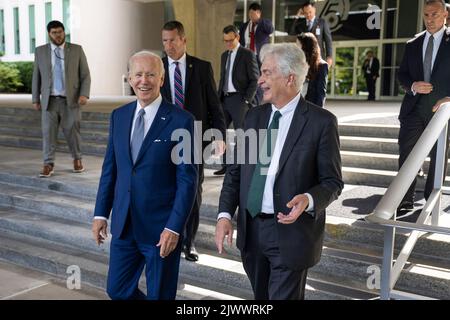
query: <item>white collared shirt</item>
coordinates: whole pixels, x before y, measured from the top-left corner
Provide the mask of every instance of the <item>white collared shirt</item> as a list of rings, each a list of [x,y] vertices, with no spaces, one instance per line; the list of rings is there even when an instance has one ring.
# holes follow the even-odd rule
[[[162,98],[160,94],[153,102],[146,106],[141,106],[139,101],[137,101],[136,106],[134,117],[133,116],[132,128],[130,136],[130,145],[133,134],[136,120],[141,109],[142,108],[144,108],[145,112],[144,119],[144,139],[149,130],[150,127],[153,122],[160,105],[162,101]]]
[[[234,86],[232,81],[233,73],[233,68],[234,64],[237,54],[237,52],[240,46],[239,42],[238,44],[232,51],[230,59],[231,59],[230,64],[230,70],[228,82],[228,93],[238,92]],[[225,64],[227,62],[226,60]]]
[[[440,30],[433,35],[434,39],[433,46],[432,64],[431,66],[433,71],[433,68],[434,64],[441,42],[446,28],[444,25]],[[423,63],[425,59],[425,54],[429,39],[431,35],[428,31],[425,34],[422,51],[423,49]]]
[[[272,112],[267,126],[269,126],[276,111],[279,111],[282,115],[279,120],[279,126],[276,143],[267,174],[263,196],[261,211],[262,212],[271,214],[272,213],[276,214],[273,201],[273,188],[277,172],[278,172],[280,156],[288,134],[296,108],[299,102],[301,95],[300,91],[294,98],[283,107],[279,109],[272,105]],[[314,202],[312,197],[309,193],[305,193],[309,201],[308,207],[304,210],[311,215],[314,216]],[[220,212],[217,219],[224,218],[231,219],[230,213],[224,212]]]
[[[55,55],[55,50],[57,47],[54,43],[50,43],[51,47],[51,62],[53,79],[55,78],[54,74],[54,70],[55,60],[57,59]],[[63,74],[63,79],[65,79],[65,70],[64,55],[65,41],[63,44],[59,46],[61,56],[59,57],[63,60],[61,61]],[[60,96],[66,96],[65,85],[65,80],[63,83],[63,89],[64,90],[60,91],[55,90],[54,86],[52,85],[51,95]]]
[[[245,35],[244,33],[245,39],[245,48],[250,49],[250,33],[252,26],[253,22],[250,20],[245,31]],[[257,25],[256,23],[254,32],[256,33],[257,27],[258,29],[258,23]],[[255,55],[256,53],[256,37],[255,39]]]
[[[168,65],[169,75],[172,103],[175,103],[175,92],[174,75],[176,66],[175,62],[178,61],[182,79],[183,91],[185,94],[186,84],[186,53],[184,53],[182,57],[178,60],[174,60],[168,56]]]
[[[311,27],[310,31],[308,28],[308,32],[310,32],[315,33],[312,28],[313,28],[316,18],[316,16],[314,16],[310,23],[311,23]],[[308,24],[309,20],[306,20],[307,24],[307,28],[308,26]]]

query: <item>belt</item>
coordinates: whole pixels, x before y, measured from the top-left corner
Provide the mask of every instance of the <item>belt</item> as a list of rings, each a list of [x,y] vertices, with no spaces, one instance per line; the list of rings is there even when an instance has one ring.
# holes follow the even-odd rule
[[[61,95],[52,95],[49,97],[53,98],[60,99],[66,99],[66,97]]]
[[[262,212],[258,214],[255,216],[261,219],[273,219],[275,215],[274,214],[262,213]]]

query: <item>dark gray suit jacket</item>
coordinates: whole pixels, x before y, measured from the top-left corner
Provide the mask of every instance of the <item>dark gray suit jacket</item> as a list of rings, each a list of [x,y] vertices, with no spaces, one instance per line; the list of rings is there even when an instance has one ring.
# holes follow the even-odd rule
[[[257,62],[255,54],[251,51],[241,46],[240,46],[236,54],[236,55],[231,73],[232,78],[232,82],[237,91],[250,103],[252,103],[256,93],[259,74]],[[226,74],[226,64],[228,56],[228,51],[225,51],[221,57],[221,70],[220,81],[218,90],[218,94],[221,100],[223,99],[223,90]]]
[[[78,100],[80,96],[84,96],[89,97],[91,80],[90,73],[86,57],[81,46],[79,45],[66,42],[64,50],[65,85],[67,105],[71,107],[79,107]],[[47,110],[49,99],[51,93],[53,82],[53,78],[51,58],[51,45],[47,44],[36,48],[32,84],[32,102],[41,104],[42,110]]]
[[[313,266],[319,261],[322,250],[325,222],[325,208],[340,195],[343,186],[339,145],[339,140],[336,117],[328,111],[306,102],[302,97],[295,110],[290,128],[280,157],[279,168],[274,184],[273,199],[275,212],[290,213],[286,205],[297,194],[310,193],[314,202],[314,217],[306,213],[302,214],[295,223],[289,225],[277,224],[279,239],[280,253],[284,264],[292,270],[302,270]],[[238,164],[230,165],[225,176],[219,202],[219,212],[227,212],[234,215],[238,206],[237,229],[237,246],[242,251],[246,251],[246,228],[248,216],[246,212],[248,193],[255,165],[249,164],[249,139],[245,139],[245,164]],[[270,103],[250,109],[247,114],[244,125],[244,130],[253,129],[267,129],[272,109]]]
[[[328,57],[332,57],[332,40],[331,31],[327,22],[322,18],[316,17],[311,31],[308,31],[305,18],[300,18],[295,20],[291,28],[290,35],[297,35],[303,33],[301,32],[309,32],[313,33],[316,37],[321,51],[321,55],[324,60]]]
[[[423,59],[423,44],[426,32],[419,33],[415,38],[407,42],[405,49],[404,56],[399,70],[398,77],[400,83],[406,92],[401,107],[399,118],[401,120],[414,110],[415,106],[419,103],[427,106],[431,109],[438,100],[450,95],[450,28],[446,28],[434,63],[430,81],[433,86],[433,90],[430,94],[426,95],[419,94],[413,95],[411,88],[414,82],[424,80]]]

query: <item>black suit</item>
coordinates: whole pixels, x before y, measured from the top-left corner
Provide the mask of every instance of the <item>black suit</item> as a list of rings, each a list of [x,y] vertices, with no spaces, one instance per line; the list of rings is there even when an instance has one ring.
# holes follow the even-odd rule
[[[185,111],[186,110],[193,114],[196,121],[201,121],[202,125],[202,131],[204,132],[208,129],[213,128],[221,131],[224,140],[226,130],[224,117],[220,102],[218,97],[211,64],[208,62],[186,54],[186,70],[184,100]],[[194,240],[199,224],[199,213],[201,202],[203,176],[203,164],[199,164],[199,180],[196,199],[190,216],[187,221],[184,241],[184,245],[190,250]],[[163,61],[166,74],[163,87],[161,89],[162,96],[168,101],[172,102],[172,98],[168,62],[168,58],[164,56]]]
[[[375,94],[376,80],[379,76],[379,71],[380,65],[379,60],[375,57],[373,57],[372,62],[372,64],[370,64],[370,59],[366,59],[363,64],[362,69],[366,82],[367,89],[369,94],[368,99],[369,100],[375,100]]]
[[[318,106],[323,107],[325,102],[326,96],[327,86],[327,82],[329,67],[327,63],[322,60],[319,65],[319,67],[314,79],[310,80],[308,84],[308,88],[307,93],[305,97],[306,100],[315,104]]]
[[[325,208],[338,197],[343,187],[337,121],[334,115],[305,101],[302,97],[294,112],[293,118],[280,156],[278,173],[275,179],[273,193],[273,204],[275,213],[281,212],[288,215],[289,209],[285,206],[297,194],[310,193],[314,202],[314,216],[304,212],[295,223],[288,225],[274,223],[275,235],[273,239],[281,267],[289,272],[306,274],[306,269],[317,264],[321,256],[325,222]],[[291,281],[280,282],[275,277],[269,285],[270,272],[274,272],[267,263],[267,259],[257,259],[253,245],[257,239],[258,225],[259,217],[251,218],[246,209],[250,185],[256,164],[249,164],[249,141],[245,138],[245,164],[230,165],[225,176],[219,203],[219,212],[227,212],[234,215],[238,206],[237,229],[237,246],[241,252],[244,266],[252,284],[256,299],[266,299],[270,298],[293,299],[302,298],[305,282],[293,292],[289,292],[290,288],[302,279],[296,278]],[[244,130],[253,129],[267,129],[272,110],[270,103],[250,109],[245,119]],[[281,288],[277,294],[271,295],[273,287]]]
[[[425,37],[425,32],[420,33],[406,44],[404,56],[400,68],[398,76],[400,83],[406,92],[401,107],[399,118],[400,122],[399,143],[400,154],[399,161],[400,168],[404,162],[431,119],[433,115],[432,108],[436,103],[440,99],[450,95],[450,28],[446,28],[440,44],[439,49],[434,62],[430,81],[433,86],[433,91],[429,94],[413,94],[412,89],[413,83],[417,81],[424,81],[423,52],[423,48]],[[424,193],[426,199],[433,189],[434,172],[436,156],[436,145],[431,152],[431,159],[429,172]],[[414,202],[415,180],[402,201]]]
[[[322,18],[316,17],[313,25],[310,31],[307,28],[306,18],[299,18],[295,20],[291,28],[290,33],[292,35],[296,35],[300,34],[304,32],[309,32],[313,33],[316,37],[321,51],[321,55],[324,60],[328,57],[332,57],[332,40],[331,31],[329,26],[327,22]]]

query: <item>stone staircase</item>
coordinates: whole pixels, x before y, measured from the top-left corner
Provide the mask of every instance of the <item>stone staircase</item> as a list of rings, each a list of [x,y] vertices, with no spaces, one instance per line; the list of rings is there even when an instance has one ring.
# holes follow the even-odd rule
[[[83,282],[104,289],[108,265],[109,242],[97,248],[92,239],[90,227],[98,182],[107,136],[109,115],[100,113],[84,112],[82,133],[85,147],[84,152],[94,156],[85,156],[87,172],[79,175],[70,174],[71,163],[68,155],[59,155],[55,175],[50,179],[41,179],[36,176],[41,164],[39,150],[41,142],[39,114],[35,111],[17,108],[0,108],[0,145],[8,147],[0,147],[0,259],[65,278],[67,266],[76,265],[81,269]],[[322,258],[318,265],[308,271],[306,299],[377,299],[378,289],[369,289],[367,285],[373,266],[381,266],[383,230],[360,219],[338,216],[340,209],[335,205],[327,213],[326,236]],[[252,299],[251,288],[242,266],[238,250],[234,246],[227,249],[227,254],[219,256],[215,248],[214,233],[218,194],[221,184],[221,178],[213,176],[211,170],[206,170],[204,201],[201,212],[201,221],[195,244],[200,254],[199,263],[191,263],[181,259],[178,299]],[[340,124],[344,177],[346,184],[362,184],[385,187],[395,175],[396,149],[396,127],[353,124]],[[450,299],[450,237],[432,236],[421,237],[397,284],[396,289],[439,299]],[[401,234],[397,236],[396,247],[398,251],[406,236]],[[61,150],[66,150],[65,144],[61,143]],[[145,281],[141,278],[141,284],[145,289]],[[370,141],[372,148],[367,147]]]

